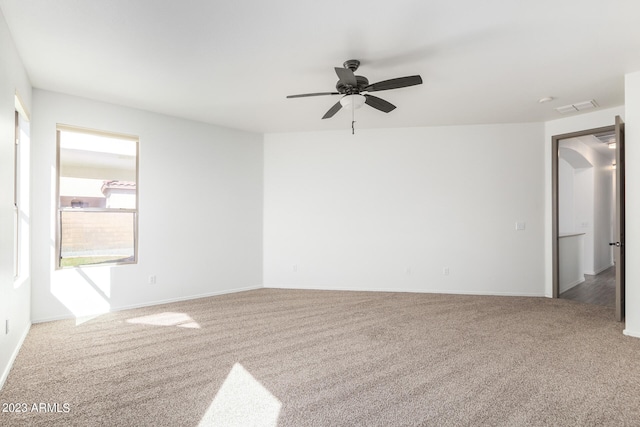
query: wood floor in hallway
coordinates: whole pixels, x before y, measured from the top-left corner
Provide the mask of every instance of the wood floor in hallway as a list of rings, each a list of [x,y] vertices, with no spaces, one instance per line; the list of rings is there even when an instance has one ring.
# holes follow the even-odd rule
[[[578,285],[561,294],[559,298],[573,300],[591,304],[613,307],[615,306],[615,277],[616,273],[615,266],[613,266],[596,275],[585,275],[585,281]]]

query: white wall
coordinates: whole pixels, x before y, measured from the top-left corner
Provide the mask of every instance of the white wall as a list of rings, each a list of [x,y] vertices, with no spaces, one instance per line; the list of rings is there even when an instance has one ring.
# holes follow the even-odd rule
[[[13,240],[14,230],[13,207],[14,159],[14,127],[15,93],[18,92],[26,109],[31,110],[31,86],[12,39],[3,16],[0,11],[0,237],[0,308],[0,389],[4,383],[10,367],[30,326],[30,302],[31,284],[28,270],[18,281],[14,281],[14,251]],[[9,333],[5,332],[5,323],[9,320]]]
[[[594,214],[595,199],[594,194],[594,166],[577,151],[572,148],[564,147],[568,141],[564,140],[560,142],[560,153],[558,165],[558,232],[559,236],[570,233],[584,233],[581,241],[585,246],[579,250],[582,255],[580,275],[584,281],[583,273],[594,274],[594,229],[595,225]],[[564,257],[567,252],[559,249],[560,271],[561,280],[563,276],[562,267],[565,263]],[[585,151],[589,149],[583,144],[572,140],[572,145],[582,145]],[[560,280],[560,289],[562,293],[568,289],[562,286],[564,281]]]
[[[609,245],[611,238],[612,210],[614,199],[612,184],[613,171],[611,165],[611,161],[596,150],[587,142],[596,138],[592,136],[585,136],[560,141],[559,182],[559,234],[570,232],[585,232],[584,269],[585,274],[593,275],[597,274],[613,265],[612,252]],[[569,157],[573,165],[563,161],[563,157]],[[570,191],[567,187],[570,180],[574,185]],[[569,172],[573,174],[572,178],[568,176]],[[570,201],[573,206],[567,206]]]
[[[625,107],[617,107],[613,108],[598,110],[591,113],[582,114],[568,117],[544,123],[544,167],[545,193],[544,197],[545,203],[544,235],[545,241],[545,295],[549,297],[553,296],[552,247],[552,186],[551,181],[552,175],[551,171],[552,157],[552,136],[559,135],[607,126],[615,125],[615,115],[625,118]]]
[[[585,244],[584,241],[585,234],[574,234],[570,235],[561,236],[558,243],[559,261],[559,290],[560,294],[585,281],[583,264]]]
[[[572,165],[560,156],[559,158],[558,171],[558,222],[559,234],[576,232],[574,193],[574,169]]]
[[[579,169],[575,171],[574,180],[574,196],[575,210],[574,210],[575,231],[584,233],[583,273],[594,274],[594,189],[593,185],[594,181],[594,172],[593,168],[588,168],[584,169]]]
[[[276,134],[265,134],[264,281],[266,287],[312,288],[524,295],[544,295],[544,150],[542,142],[545,127],[541,124],[514,124],[507,125],[465,126],[371,130],[358,130],[354,136],[349,131]],[[516,221],[527,223],[525,231],[515,231]],[[449,275],[443,275],[444,267],[449,268]]]
[[[612,178],[614,174],[612,167],[611,162],[599,155],[594,166],[594,179],[593,183],[594,191],[594,259],[593,263],[594,273],[598,274],[613,265],[613,253],[609,244],[611,241],[611,229],[613,218],[613,214],[612,207],[615,201],[614,190],[612,186]]]
[[[104,311],[260,287],[262,283],[262,190],[263,139],[262,135],[220,128],[209,125],[40,90],[33,90],[32,156],[34,189],[33,205],[33,281],[32,316],[34,321],[87,316]],[[56,123],[140,136],[139,181],[139,260],[136,265],[55,270],[54,250]],[[147,284],[150,274],[158,277],[155,285]]]
[[[640,94],[640,72],[625,75],[625,96],[626,118],[625,133],[626,151],[625,155],[626,163],[625,179],[626,209],[626,239],[625,243],[626,253],[626,323],[625,334],[640,337],[640,265],[637,261],[640,257],[640,212]]]

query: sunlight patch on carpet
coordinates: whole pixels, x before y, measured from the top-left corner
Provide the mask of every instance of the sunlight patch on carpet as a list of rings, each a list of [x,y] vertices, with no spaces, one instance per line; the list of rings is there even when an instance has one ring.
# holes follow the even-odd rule
[[[277,426],[280,411],[282,403],[272,394],[240,364],[236,362],[231,370],[199,424],[199,427],[210,426]]]
[[[173,326],[192,329],[200,329],[200,325],[196,322],[186,313],[170,312],[161,313],[134,318],[126,320],[127,323],[136,324],[142,324],[158,326]]]

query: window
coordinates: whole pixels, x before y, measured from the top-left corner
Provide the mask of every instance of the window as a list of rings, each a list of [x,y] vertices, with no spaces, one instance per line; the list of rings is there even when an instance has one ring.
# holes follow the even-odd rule
[[[18,277],[20,270],[20,257],[19,255],[20,247],[19,206],[18,198],[19,190],[19,144],[20,138],[19,113],[16,109],[15,114],[15,122],[14,153],[14,175],[13,202],[14,238],[13,252],[14,254],[14,277]]]
[[[129,136],[89,130],[59,125],[57,131],[57,152],[58,156],[57,181],[57,263],[58,268],[100,264],[121,264],[137,262],[138,181],[138,138]]]
[[[30,188],[29,181],[30,146],[28,113],[23,106],[17,93],[15,97],[15,133],[13,158],[14,162],[13,169],[14,174],[13,187],[13,251],[14,261],[13,265],[14,275],[14,286],[19,286],[29,277],[30,263],[30,247],[29,243],[30,235],[29,194]]]

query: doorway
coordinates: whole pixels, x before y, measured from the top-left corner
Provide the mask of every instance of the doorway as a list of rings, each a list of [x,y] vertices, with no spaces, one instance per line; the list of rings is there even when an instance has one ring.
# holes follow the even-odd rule
[[[617,116],[615,125],[555,136],[552,137],[553,233],[553,297],[615,307],[617,320],[622,321],[624,316],[624,137],[622,121]]]

